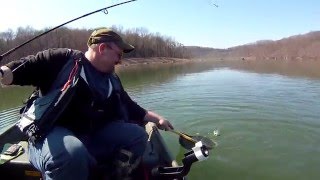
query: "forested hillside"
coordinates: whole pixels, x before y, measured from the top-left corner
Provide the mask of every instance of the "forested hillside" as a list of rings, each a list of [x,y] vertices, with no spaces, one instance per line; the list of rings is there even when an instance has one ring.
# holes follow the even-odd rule
[[[208,48],[199,48],[191,47],[190,49],[191,53],[197,57],[202,57],[225,59],[230,59],[235,60],[239,59],[244,60],[320,60],[320,31],[315,31],[306,34],[293,36],[274,41],[268,40],[263,40],[248,44],[229,48],[227,49],[213,49],[212,47],[210,51]]]
[[[128,42],[134,45],[137,50],[125,55],[125,58],[139,58],[162,57],[185,58],[204,58],[224,60],[320,60],[320,31],[316,31],[301,35],[297,35],[274,41],[268,40],[262,40],[252,43],[225,49],[219,49],[207,47],[187,46],[175,41],[173,38],[161,35],[160,33],[150,33],[146,28],[138,28],[125,30],[121,27],[111,27],[120,34]],[[16,51],[6,58],[2,63],[28,55],[33,54],[41,50],[51,48],[64,47],[78,49],[84,51],[87,49],[86,42],[93,29],[79,29],[61,28],[47,34],[28,44],[22,48]],[[8,50],[49,29],[37,30],[29,27],[19,28],[16,31],[10,30],[0,33],[0,53],[2,54]]]
[[[164,36],[159,33],[151,33],[147,30],[143,28],[138,28],[125,30],[122,28],[113,26],[112,29],[119,33],[125,40],[135,46],[135,51],[125,55],[125,58],[137,58],[160,57],[186,58],[190,58],[190,54],[183,45],[177,42],[171,37]],[[80,29],[60,28],[39,38],[16,51],[4,59],[3,63],[28,55],[36,53],[36,52],[50,48],[54,48],[63,47],[76,49],[84,51],[88,48],[86,44],[88,38],[92,31],[92,29]],[[15,47],[39,34],[48,30],[49,29],[36,30],[31,27],[26,27],[24,28],[20,27],[16,31],[10,30],[0,33],[0,53],[2,54],[10,49]]]

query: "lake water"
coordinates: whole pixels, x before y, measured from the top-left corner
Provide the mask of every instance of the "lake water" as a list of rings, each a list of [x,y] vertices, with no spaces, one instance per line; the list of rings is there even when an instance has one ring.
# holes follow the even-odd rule
[[[207,161],[195,163],[192,168],[188,178],[192,180],[201,179],[277,179],[281,180],[304,179],[319,179],[320,155],[320,76],[318,64],[308,66],[299,62],[291,63],[259,63],[245,62],[226,64],[222,62],[218,63],[203,63],[156,67],[141,67],[133,68],[119,72],[122,82],[128,92],[141,106],[154,111],[162,115],[172,122],[176,129],[192,135],[200,134],[208,137],[217,142],[218,146],[210,152],[210,157]],[[30,92],[30,88],[11,88],[0,90],[0,96],[1,100],[0,109],[12,107],[20,103],[25,96]],[[173,155],[178,159],[182,158],[185,151],[179,146],[177,135],[167,132],[161,132]],[[213,136],[214,129],[220,130],[220,136]]]
[[[131,95],[142,105],[163,115],[173,123],[176,129],[192,134],[200,134],[208,137],[216,141],[218,145],[211,153],[210,159],[194,165],[188,179],[282,179],[320,179],[318,168],[320,164],[320,115],[320,76],[317,72],[320,68],[317,64],[309,66],[301,63],[260,63],[244,62],[230,64],[216,63],[212,64],[208,63],[184,66],[180,66],[161,69],[154,68],[131,72],[121,73],[123,81]],[[177,136],[168,132],[162,132],[174,155],[180,160],[183,156],[184,151],[179,145]],[[213,136],[214,129],[220,129],[220,136]]]

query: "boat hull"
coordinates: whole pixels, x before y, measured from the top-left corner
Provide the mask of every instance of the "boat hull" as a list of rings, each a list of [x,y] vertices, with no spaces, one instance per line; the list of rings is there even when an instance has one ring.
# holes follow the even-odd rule
[[[6,179],[17,179],[26,180],[41,179],[41,174],[29,163],[28,159],[28,155],[27,148],[28,144],[26,140],[24,139],[20,142],[21,136],[14,125],[14,120],[13,123],[5,127],[1,127],[0,132],[0,150],[3,150],[4,145],[10,143],[17,143],[21,144],[24,150],[24,153],[17,157],[1,165],[0,166],[0,171],[1,177],[6,177]],[[145,129],[149,137],[147,143],[147,147],[145,151],[140,169],[144,172],[139,175],[134,179],[157,179],[154,177],[152,177],[151,173],[152,169],[161,166],[172,167],[176,167],[179,165],[177,163],[170,153],[158,129],[154,123],[146,123]],[[4,121],[9,120],[5,118],[7,117],[0,114],[0,124],[5,124]],[[10,120],[12,120],[12,113],[10,116]],[[17,116],[18,118],[18,112],[15,112]],[[141,174],[146,177],[141,177]]]

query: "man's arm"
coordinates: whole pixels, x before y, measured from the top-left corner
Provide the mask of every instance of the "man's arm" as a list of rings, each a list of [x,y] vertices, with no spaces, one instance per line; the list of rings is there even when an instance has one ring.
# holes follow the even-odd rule
[[[6,85],[30,85],[42,88],[42,89],[47,90],[50,88],[52,83],[56,77],[57,74],[63,66],[68,58],[68,49],[49,49],[44,51],[39,52],[35,55],[31,55],[9,63],[1,67],[4,73],[4,75],[1,82]]]
[[[129,114],[129,119],[132,120],[147,122],[154,122],[157,126],[159,129],[166,130],[174,129],[171,123],[167,120],[161,116],[154,112],[146,110],[140,106],[134,101],[133,101],[127,93],[128,92],[123,91],[123,97],[125,101]]]

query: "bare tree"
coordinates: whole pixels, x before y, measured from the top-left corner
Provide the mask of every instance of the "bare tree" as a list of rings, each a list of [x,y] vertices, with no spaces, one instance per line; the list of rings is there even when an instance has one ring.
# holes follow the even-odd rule
[[[163,36],[159,33],[152,34],[145,28],[138,28],[123,30],[123,27],[119,26],[112,26],[112,29],[122,35],[124,39],[135,46],[135,51],[125,55],[126,58],[139,57],[139,58],[158,57],[190,58],[190,55],[181,43],[179,43],[170,37]],[[31,54],[33,54],[39,51],[50,48],[73,48],[85,51],[87,47],[86,45],[87,39],[92,31],[92,29],[73,29],[65,27],[55,30],[39,38],[18,50],[6,59],[16,59]],[[51,28],[46,28],[42,30],[36,30],[29,26],[24,28],[20,27],[15,31],[10,30],[0,33],[0,49],[2,53],[32,38],[37,35],[46,31]]]

